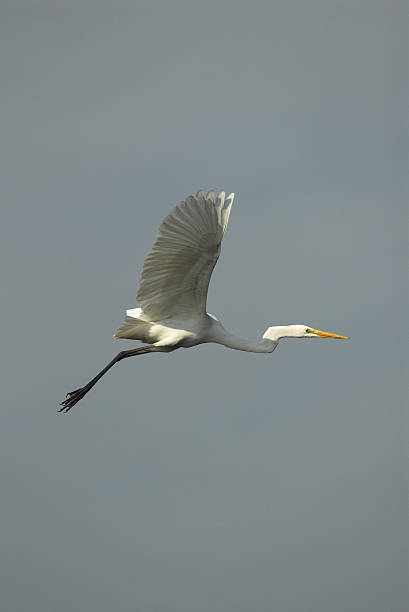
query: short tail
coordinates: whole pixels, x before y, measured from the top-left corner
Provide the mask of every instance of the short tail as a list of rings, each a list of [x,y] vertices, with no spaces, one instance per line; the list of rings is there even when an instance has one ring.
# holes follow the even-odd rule
[[[117,330],[113,337],[116,338],[135,339],[144,341],[146,335],[147,327],[151,325],[151,323],[139,318],[143,313],[142,309],[138,308],[126,310],[125,320]]]

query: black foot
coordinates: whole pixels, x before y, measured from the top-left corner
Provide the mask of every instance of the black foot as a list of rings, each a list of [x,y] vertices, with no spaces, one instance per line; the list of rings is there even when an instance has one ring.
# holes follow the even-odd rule
[[[67,412],[79,401],[83,398],[88,391],[89,391],[90,387],[85,386],[85,387],[77,389],[71,392],[67,393],[66,398],[61,404],[61,408],[57,412]]]

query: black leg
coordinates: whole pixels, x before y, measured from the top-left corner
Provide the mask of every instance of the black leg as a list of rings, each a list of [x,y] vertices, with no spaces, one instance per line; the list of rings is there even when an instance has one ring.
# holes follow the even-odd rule
[[[106,372],[118,362],[125,358],[137,355],[139,355],[151,352],[155,347],[148,345],[140,348],[124,351],[122,351],[115,356],[113,360],[106,365],[98,374],[83,387],[68,393],[65,400],[61,403],[61,407],[57,412],[68,412],[77,402],[81,400]]]

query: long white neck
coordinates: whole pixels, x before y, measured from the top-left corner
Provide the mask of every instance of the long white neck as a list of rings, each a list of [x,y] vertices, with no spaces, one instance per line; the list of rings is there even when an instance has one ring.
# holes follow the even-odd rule
[[[249,352],[260,353],[272,353],[277,346],[278,342],[264,336],[261,341],[254,343],[248,341],[240,338],[232,334],[221,326],[217,330],[217,332],[214,336],[213,342],[220,344],[232,349]]]

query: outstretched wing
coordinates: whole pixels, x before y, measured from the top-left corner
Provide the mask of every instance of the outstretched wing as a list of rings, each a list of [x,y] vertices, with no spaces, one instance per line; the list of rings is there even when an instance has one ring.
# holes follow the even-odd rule
[[[210,190],[206,197],[200,190],[195,197],[191,196],[177,205],[161,223],[157,239],[144,263],[141,279],[137,295],[137,300],[144,313],[154,320],[164,319],[177,314],[189,315],[205,313],[208,288],[212,272],[219,257],[222,238],[226,229],[234,196],[233,192],[225,199],[225,193],[221,192],[215,201],[215,193]]]

